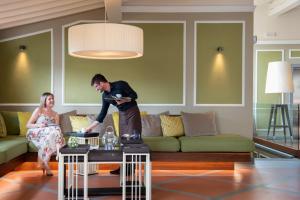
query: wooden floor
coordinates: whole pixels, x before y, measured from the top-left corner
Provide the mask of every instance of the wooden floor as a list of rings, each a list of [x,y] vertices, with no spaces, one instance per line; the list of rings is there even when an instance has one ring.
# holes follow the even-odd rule
[[[256,159],[254,165],[248,164],[236,164],[235,170],[154,170],[152,175],[152,200],[192,200],[196,199],[211,200],[251,200],[271,200],[275,199],[296,200],[300,200],[300,160],[296,159]],[[51,177],[43,176],[40,170],[36,170],[33,165],[25,165],[16,170],[0,178],[0,200],[28,200],[32,199],[37,200],[53,200],[57,199],[57,171],[54,171],[55,176]],[[101,170],[100,174],[89,176],[90,182],[90,186],[116,186],[118,183],[118,176],[113,176],[109,175],[108,170]],[[106,200],[121,199],[120,197],[99,197],[94,199],[102,199]]]

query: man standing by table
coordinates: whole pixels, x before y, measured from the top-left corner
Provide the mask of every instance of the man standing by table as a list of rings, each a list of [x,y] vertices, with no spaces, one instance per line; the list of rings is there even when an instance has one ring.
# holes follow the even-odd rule
[[[117,107],[119,111],[119,136],[121,137],[123,134],[136,132],[141,134],[142,129],[140,112],[136,101],[137,97],[137,93],[130,87],[128,83],[124,81],[108,82],[106,78],[101,74],[95,74],[91,81],[91,86],[95,87],[96,91],[100,91],[102,93],[102,108],[96,120],[91,125],[86,128],[86,131],[89,132],[96,126],[100,123],[102,123],[104,119],[107,114],[108,109],[111,104]],[[109,172],[112,174],[120,174],[120,169]]]

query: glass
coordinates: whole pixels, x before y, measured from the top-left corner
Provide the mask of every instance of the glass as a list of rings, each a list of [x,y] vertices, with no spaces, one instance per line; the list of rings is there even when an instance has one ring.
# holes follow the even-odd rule
[[[102,142],[104,146],[104,149],[107,150],[114,150],[116,145],[118,144],[118,137],[114,134],[114,130],[112,126],[107,126],[104,135],[102,137]]]

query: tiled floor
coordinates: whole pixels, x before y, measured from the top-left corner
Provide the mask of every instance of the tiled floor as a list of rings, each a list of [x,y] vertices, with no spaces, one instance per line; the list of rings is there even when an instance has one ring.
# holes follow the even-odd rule
[[[235,170],[207,170],[161,171],[157,170],[153,171],[152,184],[152,200],[192,200],[196,199],[211,200],[246,200],[250,199],[261,200],[275,199],[296,200],[300,200],[300,160],[294,159],[257,159],[254,165],[237,164]],[[40,200],[57,199],[57,172],[55,172],[55,176],[51,177],[42,176],[41,171],[35,170],[19,170],[8,174],[0,179],[0,200],[30,200],[28,199]],[[118,184],[118,176],[109,176],[108,171],[104,171],[102,176],[94,175],[89,177],[89,185],[93,187],[96,186],[114,186]],[[107,200],[122,199],[119,197],[100,197],[90,199],[103,199]]]

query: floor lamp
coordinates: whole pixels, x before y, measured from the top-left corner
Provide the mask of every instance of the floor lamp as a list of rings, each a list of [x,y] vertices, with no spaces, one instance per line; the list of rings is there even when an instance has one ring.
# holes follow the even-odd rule
[[[281,93],[281,104],[272,104],[271,107],[268,129],[267,139],[268,140],[271,127],[273,128],[273,138],[274,140],[276,128],[283,128],[285,141],[286,143],[286,128],[288,128],[290,136],[291,142],[293,142],[293,137],[290,119],[288,109],[288,105],[284,103],[284,93],[292,93],[294,90],[292,75],[291,65],[289,63],[281,61],[276,62],[269,62],[268,65],[267,77],[266,82],[265,93]],[[276,125],[277,115],[277,110],[281,111],[282,121],[282,125]]]

